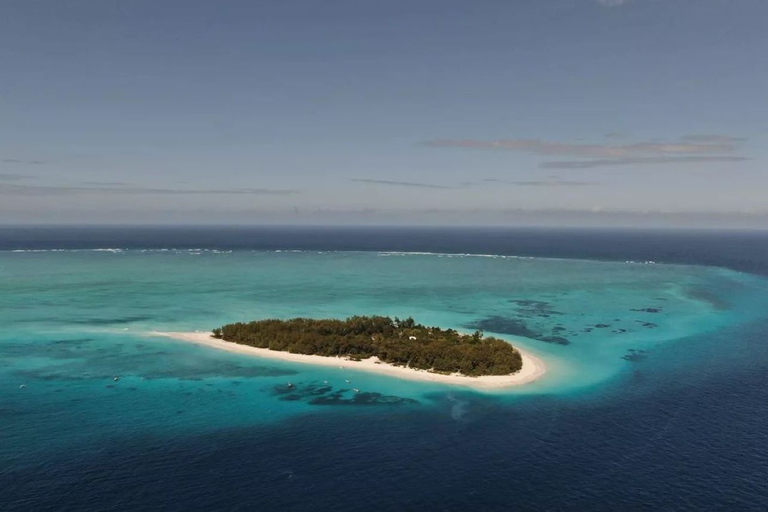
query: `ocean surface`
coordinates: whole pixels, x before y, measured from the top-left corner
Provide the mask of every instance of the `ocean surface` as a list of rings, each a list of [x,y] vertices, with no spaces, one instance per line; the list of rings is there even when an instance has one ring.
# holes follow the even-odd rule
[[[768,232],[751,232],[477,229],[441,228],[56,228],[0,227],[0,510],[768,510]],[[549,371],[540,381],[505,391],[485,392],[338,369],[252,358],[153,335],[152,331],[207,331],[226,322],[274,317],[344,317],[357,314],[412,316],[419,322],[500,336],[543,358]]]

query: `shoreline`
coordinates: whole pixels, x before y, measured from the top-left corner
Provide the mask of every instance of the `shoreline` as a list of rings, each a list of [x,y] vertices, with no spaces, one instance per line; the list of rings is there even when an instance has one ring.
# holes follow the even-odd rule
[[[354,361],[346,358],[290,353],[245,345],[213,338],[211,332],[167,332],[151,331],[149,335],[166,337],[231,352],[291,362],[366,371],[404,379],[470,387],[478,389],[498,389],[519,386],[535,381],[546,373],[546,366],[541,359],[515,346],[522,358],[522,368],[514,374],[498,376],[483,376],[477,377],[455,374],[443,374],[388,364],[380,361],[375,357],[359,361]]]

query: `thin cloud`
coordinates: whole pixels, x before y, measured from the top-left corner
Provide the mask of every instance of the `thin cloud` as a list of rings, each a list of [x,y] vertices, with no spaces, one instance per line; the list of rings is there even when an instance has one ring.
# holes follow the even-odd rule
[[[660,157],[626,158],[573,161],[554,161],[541,163],[538,167],[544,169],[588,169],[604,167],[640,165],[658,165],[684,163],[718,163],[729,162],[731,163],[749,160],[749,158],[737,156],[683,156],[679,157]]]
[[[0,181],[19,181],[32,178],[30,176],[15,173],[0,173]]]
[[[630,0],[596,0],[599,4],[605,7],[616,7],[624,5],[629,3]]]
[[[729,144],[746,141],[748,139],[741,137],[736,137],[724,135],[712,134],[691,134],[680,138],[684,141],[699,143],[704,143],[711,144],[709,143]]]
[[[103,186],[41,186],[6,184],[0,184],[0,195],[49,196],[53,195],[66,196],[88,194],[111,195],[269,195],[282,196],[296,194],[298,190],[253,188],[231,189],[176,189],[133,187],[120,187],[116,188]]]
[[[10,158],[3,158],[0,162],[5,163],[13,164],[36,165],[44,165],[45,162],[38,160],[25,160]]]
[[[449,189],[454,189],[455,187],[413,182],[396,181],[372,179],[353,178],[349,181],[360,183],[405,187],[417,188],[438,189],[444,190]]]
[[[578,187],[595,185],[595,182],[582,181],[564,180],[532,180],[528,181],[515,181],[509,182],[511,185],[529,187]]]
[[[563,180],[557,177],[550,177],[545,180],[519,180],[515,181],[492,178],[483,179],[478,182],[464,182],[463,185],[470,186],[486,184],[494,184],[514,186],[525,187],[575,187],[595,185],[598,184],[596,182],[572,180]]]
[[[80,185],[101,187],[101,186],[108,187],[134,187],[134,185],[129,183],[123,182],[98,181],[97,181],[84,181],[79,183]]]
[[[731,152],[737,148],[733,143],[640,143],[618,145],[604,144],[577,144],[554,141],[546,141],[535,139],[507,139],[488,141],[468,139],[440,139],[425,142],[424,145],[431,147],[514,151],[535,154],[545,156],[566,156],[600,158],[624,158],[642,155],[696,154],[707,154]]]

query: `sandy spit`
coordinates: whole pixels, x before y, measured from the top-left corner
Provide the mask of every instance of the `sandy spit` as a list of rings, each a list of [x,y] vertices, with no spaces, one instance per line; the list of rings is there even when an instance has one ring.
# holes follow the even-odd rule
[[[210,332],[167,332],[151,331],[149,335],[166,337],[228,351],[296,363],[309,364],[367,371],[404,379],[471,387],[477,389],[497,389],[523,385],[534,381],[545,375],[546,367],[541,359],[517,347],[522,357],[522,368],[516,373],[503,376],[487,376],[473,377],[457,374],[440,374],[423,370],[391,365],[380,361],[375,357],[359,361],[350,360],[345,358],[298,354],[248,346],[213,338]]]

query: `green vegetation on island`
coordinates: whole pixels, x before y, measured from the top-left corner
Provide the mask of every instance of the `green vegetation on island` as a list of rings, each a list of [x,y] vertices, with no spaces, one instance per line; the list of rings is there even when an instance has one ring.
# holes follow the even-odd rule
[[[379,316],[354,316],[345,320],[296,318],[288,320],[271,319],[244,323],[233,323],[213,330],[214,337],[226,341],[261,348],[292,353],[333,357],[347,357],[353,360],[359,360],[375,357],[388,364],[443,373],[460,373],[467,376],[506,375],[514,373],[522,368],[521,354],[505,341],[490,337],[484,337],[480,330],[468,336],[451,329],[443,329],[417,324],[412,318],[402,319]]]

